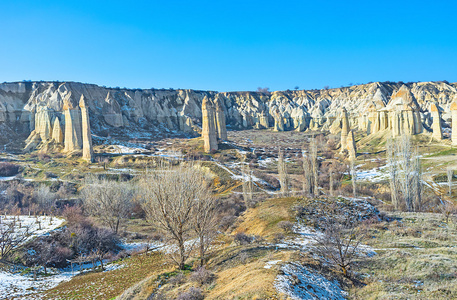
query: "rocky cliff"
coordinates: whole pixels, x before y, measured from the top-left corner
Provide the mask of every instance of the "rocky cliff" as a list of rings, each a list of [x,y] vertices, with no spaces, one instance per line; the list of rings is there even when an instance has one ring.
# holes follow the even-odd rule
[[[273,127],[277,130],[296,130],[319,129],[330,130],[334,121],[340,119],[340,108],[346,107],[351,128],[366,129],[369,118],[363,119],[364,115],[368,116],[370,111],[379,110],[389,106],[393,95],[396,95],[403,85],[413,96],[420,110],[420,119],[427,131],[433,124],[431,109],[433,102],[438,106],[444,127],[449,127],[451,115],[450,104],[457,96],[457,83],[437,82],[398,83],[386,82],[379,82],[340,88],[319,90],[278,91],[270,93],[246,92],[228,92],[220,93],[209,91],[183,90],[133,89],[108,88],[95,85],[72,82],[16,82],[0,84],[0,128],[2,132],[0,143],[6,144],[11,136],[20,135],[27,136],[34,130],[41,135],[52,135],[51,126],[57,118],[63,122],[61,126],[65,129],[65,107],[78,107],[80,97],[84,95],[90,115],[90,125],[93,134],[102,136],[111,135],[121,135],[131,138],[139,137],[150,138],[160,137],[164,134],[182,134],[195,135],[201,132],[202,110],[201,112],[202,99],[206,96],[212,99],[218,98],[224,111],[228,130]]]

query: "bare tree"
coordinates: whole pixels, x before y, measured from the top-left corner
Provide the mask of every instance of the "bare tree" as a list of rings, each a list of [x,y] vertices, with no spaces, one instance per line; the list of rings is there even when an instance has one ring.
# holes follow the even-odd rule
[[[320,234],[315,234],[313,237],[317,244],[317,249],[320,254],[334,264],[339,267],[344,276],[348,277],[348,272],[355,259],[356,259],[359,248],[366,235],[364,230],[359,225],[359,221],[356,213],[352,214],[347,212],[342,215],[337,206],[334,205],[327,210],[324,216],[320,216],[316,221],[320,228],[323,232]]]
[[[350,167],[351,173],[351,177],[353,192],[353,196],[355,199],[357,195],[356,190],[356,180],[357,174],[356,174],[354,161],[352,159]]]
[[[318,148],[317,144],[316,137],[311,138],[310,148],[311,164],[313,176],[313,194],[314,196],[318,196],[319,194],[318,190],[319,186],[318,173],[318,167],[319,169],[318,163],[317,152]]]
[[[38,188],[38,189],[35,194],[37,200],[40,208],[45,211],[47,212],[51,212],[54,204],[55,199],[55,195],[51,192],[49,187],[43,184]]]
[[[447,168],[447,172],[448,186],[449,191],[448,192],[450,197],[452,194],[452,184],[453,174],[453,170],[449,168]]]
[[[242,165],[242,175],[246,176],[247,177],[242,180],[244,180],[242,185],[243,197],[245,202],[248,207],[251,207],[253,204],[253,191],[252,172],[250,166],[248,163],[246,163]]]
[[[280,191],[283,197],[287,197],[290,195],[289,186],[289,177],[287,173],[287,168],[286,163],[284,159],[284,154],[280,147],[278,153],[278,172],[281,190]]]
[[[308,153],[307,155],[304,149],[303,148],[302,153],[303,179],[303,190],[305,195],[309,196],[313,194],[313,180],[312,165],[311,161],[310,156]]]
[[[148,172],[142,179],[140,183],[140,190],[142,201],[142,206],[146,213],[147,217],[158,231],[163,234],[164,240],[170,244],[172,249],[169,253],[170,257],[177,265],[180,269],[184,269],[186,260],[190,257],[191,252],[195,242],[192,239],[197,231],[201,238],[201,243],[207,242],[206,237],[208,230],[207,225],[211,224],[211,212],[203,212],[207,209],[213,209],[212,202],[208,201],[209,189],[208,179],[201,170],[193,166],[184,166],[181,164],[177,168],[163,167],[159,170],[155,172]],[[196,223],[199,223],[199,228],[195,229]]]
[[[83,186],[82,195],[84,206],[91,215],[100,218],[101,221],[116,233],[117,233],[121,224],[130,214],[132,205],[133,191],[131,184],[127,182],[120,182],[103,179],[99,179],[94,176],[85,179],[84,188]]]
[[[210,189],[205,189],[203,193],[199,197],[195,199],[196,203],[194,207],[195,211],[193,213],[193,228],[199,242],[199,246],[200,266],[203,267],[205,263],[206,257],[206,253],[216,233],[217,224],[216,215],[216,200],[211,194]]]
[[[402,135],[394,141],[390,139],[387,143],[387,156],[390,178],[390,182],[392,197],[392,202],[395,208],[398,210],[403,203],[408,211],[416,211],[420,210],[421,204],[422,180],[420,159],[418,155],[418,150],[412,147],[410,136],[406,135]]]
[[[334,196],[334,190],[333,192],[334,187],[333,170],[333,166],[330,166],[329,173],[329,194],[330,196]]]

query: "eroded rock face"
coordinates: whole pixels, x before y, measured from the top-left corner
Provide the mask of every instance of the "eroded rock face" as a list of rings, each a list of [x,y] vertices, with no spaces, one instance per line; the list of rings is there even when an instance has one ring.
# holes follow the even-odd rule
[[[40,138],[47,138],[51,133],[46,133],[48,115],[52,125],[57,116],[64,124],[67,114],[71,123],[78,119],[77,112],[64,113],[64,101],[71,92],[71,107],[76,108],[83,93],[90,113],[92,130],[96,134],[107,132],[124,133],[129,136],[141,134],[153,137],[162,133],[196,135],[201,134],[202,114],[202,101],[205,95],[210,99],[217,99],[225,115],[227,129],[270,128],[277,130],[330,130],[338,132],[341,124],[340,113],[341,106],[347,109],[349,126],[354,129],[362,130],[371,133],[389,129],[397,135],[406,132],[413,134],[422,132],[422,123],[432,125],[430,105],[436,101],[442,109],[443,126],[450,126],[451,113],[450,106],[457,92],[455,83],[451,84],[443,82],[422,82],[403,85],[399,83],[373,83],[348,87],[324,90],[296,91],[284,91],[269,93],[247,92],[229,92],[223,93],[189,90],[164,90],[148,89],[140,90],[107,88],[94,85],[71,82],[63,83],[51,82],[0,83],[0,123],[14,128],[14,132],[29,134],[35,130]],[[41,107],[46,107],[46,112],[42,111],[38,116]],[[79,143],[71,142],[74,146]]]

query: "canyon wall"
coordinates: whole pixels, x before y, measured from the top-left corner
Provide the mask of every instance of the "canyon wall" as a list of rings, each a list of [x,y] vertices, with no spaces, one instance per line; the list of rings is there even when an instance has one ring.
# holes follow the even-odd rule
[[[350,128],[372,131],[388,128],[387,109],[398,103],[399,94],[412,95],[415,107],[404,113],[413,115],[411,131],[423,126],[430,132],[433,122],[431,108],[433,103],[438,106],[444,131],[450,126],[452,100],[457,98],[457,84],[444,82],[426,82],[408,83],[378,82],[341,88],[317,90],[276,91],[271,93],[249,92],[226,92],[220,93],[209,91],[184,90],[133,89],[110,88],[74,82],[15,82],[0,84],[0,129],[4,135],[0,143],[6,143],[4,136],[20,134],[28,135],[34,130],[38,136],[54,135],[50,128],[58,117],[63,128],[70,129],[65,123],[67,115],[71,115],[72,109],[78,107],[80,98],[84,95],[86,105],[90,115],[90,127],[93,134],[102,136],[111,135],[122,135],[128,138],[153,138],[163,136],[164,133],[171,135],[178,134],[197,135],[201,133],[202,115],[202,101],[205,96],[218,102],[225,115],[227,128],[233,130],[255,128],[273,128],[277,130],[293,130],[304,131],[308,129],[332,130],[332,124],[339,124],[341,120],[341,107],[347,110]],[[78,140],[72,145],[80,145]],[[419,120],[422,124],[413,124]],[[76,132],[75,139],[80,138]],[[341,127],[333,125],[333,129]]]

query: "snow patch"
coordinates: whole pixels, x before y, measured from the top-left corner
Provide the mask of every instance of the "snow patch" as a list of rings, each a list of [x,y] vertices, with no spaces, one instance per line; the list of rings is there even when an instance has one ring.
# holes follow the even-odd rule
[[[282,274],[278,275],[275,280],[274,285],[277,291],[286,295],[295,300],[310,299],[333,299],[338,300],[346,299],[347,295],[347,292],[343,291],[336,280],[331,281],[319,274],[312,272],[307,268],[296,263],[288,263],[281,267]]]

